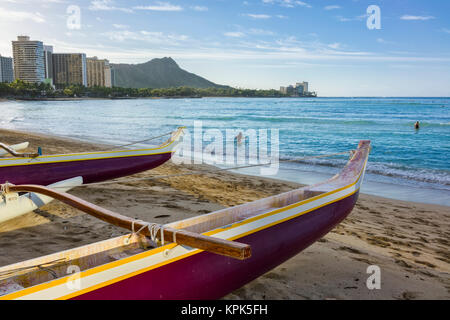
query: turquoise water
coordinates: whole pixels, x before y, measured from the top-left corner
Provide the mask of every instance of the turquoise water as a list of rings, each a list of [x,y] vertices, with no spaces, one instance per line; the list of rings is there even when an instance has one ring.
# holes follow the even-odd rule
[[[186,125],[191,131],[195,120],[203,120],[203,128],[233,129],[280,129],[280,159],[298,159],[304,156],[338,152],[354,149],[360,139],[371,139],[373,146],[363,192],[401,199],[450,205],[450,98],[322,98],[300,99],[208,98],[203,99],[181,99],[95,100],[52,102],[5,102],[0,104],[1,115],[0,120],[1,127],[61,135],[86,140],[121,144],[142,139],[172,130],[178,126]],[[282,163],[278,178],[309,183],[336,173],[346,160],[345,156],[313,161]],[[418,119],[421,123],[420,130],[414,130],[414,123]],[[245,173],[257,173],[249,169]]]

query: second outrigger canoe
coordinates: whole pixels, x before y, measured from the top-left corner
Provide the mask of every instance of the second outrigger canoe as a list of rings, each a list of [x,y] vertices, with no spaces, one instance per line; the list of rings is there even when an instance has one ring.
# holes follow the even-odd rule
[[[351,212],[358,198],[370,150],[370,141],[361,141],[344,169],[337,175],[327,181],[245,204],[161,226],[125,217],[68,195],[61,195],[75,201],[76,207],[101,218],[102,212],[109,216],[112,224],[135,230],[131,234],[7,266],[0,268],[0,299],[218,299],[256,278],[294,256],[329,232]],[[17,190],[32,192],[38,190],[39,186],[12,186]]]
[[[83,153],[52,155],[27,154],[22,157],[0,158],[0,184],[8,182],[14,184],[27,184],[48,185],[76,177],[82,177],[84,183],[93,183],[130,175],[155,168],[161,165],[170,159],[179,140],[182,135],[183,128],[180,128],[174,132],[168,141],[157,148]],[[10,153],[14,153],[14,147]]]

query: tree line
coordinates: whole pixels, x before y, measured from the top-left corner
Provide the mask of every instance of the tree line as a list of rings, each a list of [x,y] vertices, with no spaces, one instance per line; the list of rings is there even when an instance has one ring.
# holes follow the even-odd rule
[[[34,99],[45,98],[61,98],[84,97],[101,98],[152,97],[285,97],[286,95],[274,89],[268,90],[244,89],[227,87],[223,88],[199,88],[185,87],[163,88],[132,88],[112,87],[112,88],[96,86],[92,87],[87,87],[80,85],[68,85],[58,89],[54,89],[49,83],[30,83],[20,80],[16,80],[11,83],[0,83],[0,97],[21,98],[27,99],[28,98]]]

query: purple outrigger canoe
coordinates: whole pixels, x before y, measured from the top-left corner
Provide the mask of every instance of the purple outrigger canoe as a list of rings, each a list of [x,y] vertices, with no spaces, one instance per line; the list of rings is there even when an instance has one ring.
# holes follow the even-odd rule
[[[358,148],[342,171],[327,181],[249,203],[169,224],[163,227],[187,231],[209,237],[247,244],[251,246],[251,258],[240,260],[182,245],[178,245],[176,241],[162,244],[152,242],[141,234],[135,233],[7,266],[0,268],[0,299],[216,299],[222,297],[272,269],[298,253],[325,235],[346,217],[352,210],[358,197],[370,151],[370,141],[360,141]]]
[[[98,182],[130,175],[155,168],[161,165],[170,159],[180,137],[181,137],[183,128],[178,128],[167,142],[156,148],[148,149],[127,150],[83,153],[39,156],[35,157],[11,158],[0,158],[0,184],[8,182],[16,185],[21,184],[49,185],[61,181],[76,177],[82,177],[84,183],[89,183]]]

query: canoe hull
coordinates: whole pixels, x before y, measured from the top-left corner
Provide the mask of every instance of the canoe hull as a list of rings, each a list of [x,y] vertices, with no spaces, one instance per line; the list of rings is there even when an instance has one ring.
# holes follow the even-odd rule
[[[252,249],[252,258],[242,261],[206,252],[202,252],[126,279],[83,294],[72,299],[90,300],[105,299],[167,299],[218,299],[248,283],[294,256],[328,233],[351,212],[358,198],[358,191],[350,196],[289,220],[240,238],[237,241],[251,245]]]
[[[0,283],[0,288],[7,292],[0,299],[149,299],[218,299],[269,271],[300,252],[329,232],[351,212],[358,198],[370,150],[370,141],[360,141],[358,148],[341,172],[327,181],[234,207],[168,224],[167,228],[184,229],[208,236],[249,244],[252,249],[252,256],[245,260],[238,260],[176,243],[176,239],[161,239],[162,245],[153,246],[143,235],[134,234],[126,235],[0,268],[0,273],[20,272]],[[53,280],[47,272],[27,270],[43,264],[50,264],[59,277]],[[69,264],[83,270],[72,275],[67,266]]]
[[[98,159],[61,162],[14,166],[0,167],[0,184],[7,182],[15,184],[30,184],[47,185],[64,180],[79,176],[83,178],[84,183],[93,183],[130,175],[155,168],[169,160],[172,154],[170,152],[158,154],[142,155],[130,157],[121,157]]]

